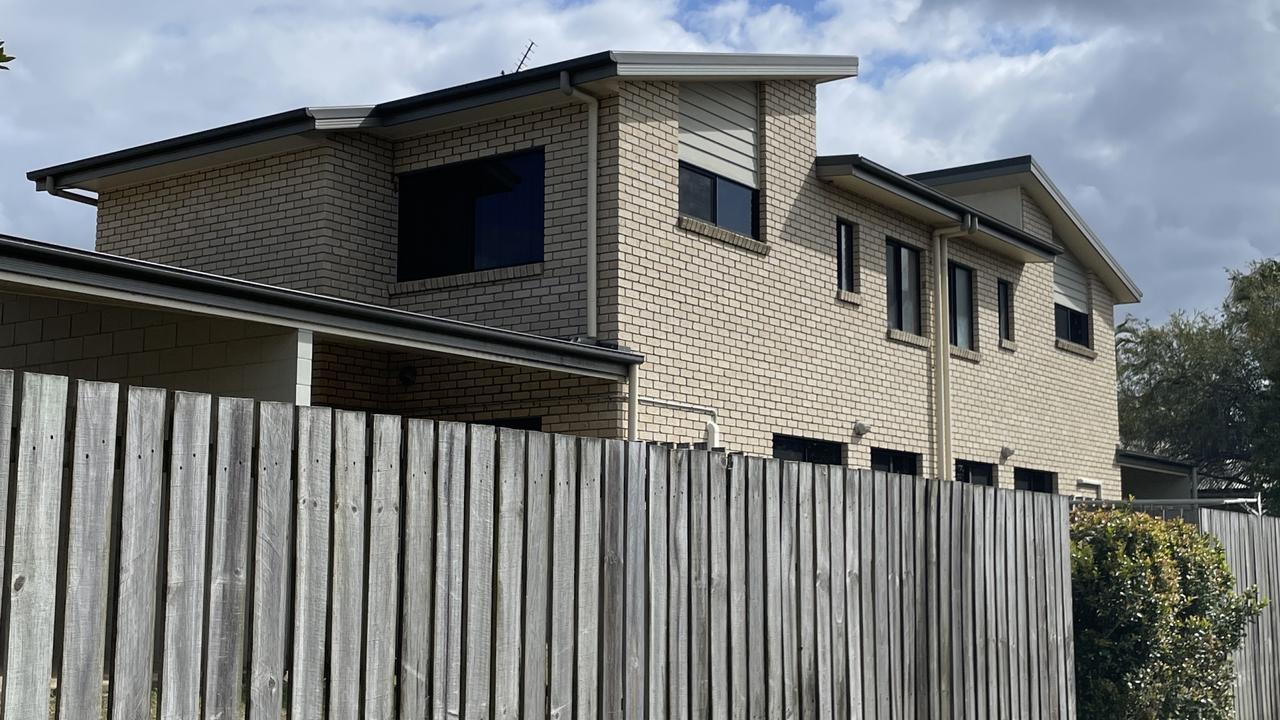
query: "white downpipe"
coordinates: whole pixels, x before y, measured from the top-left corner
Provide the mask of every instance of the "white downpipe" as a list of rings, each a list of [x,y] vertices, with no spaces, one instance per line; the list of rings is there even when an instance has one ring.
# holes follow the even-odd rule
[[[950,346],[949,319],[950,313],[948,243],[950,238],[968,236],[976,231],[976,217],[971,214],[965,214],[962,224],[938,229],[932,233],[934,262],[935,307],[934,336],[935,475],[942,480],[952,480],[953,470],[951,443],[951,425],[949,371]]]
[[[598,126],[599,102],[597,98],[571,85],[568,71],[562,71],[560,75],[560,88],[563,93],[587,106],[588,118],[587,126],[586,211],[586,267],[585,271],[586,319],[586,336],[594,341],[598,335],[598,281],[597,212],[598,190],[597,184],[598,162]]]
[[[648,397],[640,397],[639,402],[646,405],[684,411],[699,414],[708,415],[710,418],[706,424],[705,431],[705,441],[709,450],[720,447],[719,424],[719,418],[718,411],[712,407]]]
[[[630,365],[628,376],[628,441],[638,441],[638,415],[639,393],[639,364]]]

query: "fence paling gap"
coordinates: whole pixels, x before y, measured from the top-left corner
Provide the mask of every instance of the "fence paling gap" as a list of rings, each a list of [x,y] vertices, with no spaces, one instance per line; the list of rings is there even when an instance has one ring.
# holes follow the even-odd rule
[[[961,718],[1071,718],[1074,711],[1066,499],[769,459],[541,433],[132,388],[122,417],[116,417],[111,384],[81,384],[66,452],[67,380],[56,376],[0,374],[0,489],[0,509],[10,506],[13,563],[5,595],[6,718],[34,717],[49,709],[50,675],[61,669],[63,718],[98,708],[103,655],[115,657],[109,699],[114,717],[146,716],[152,703],[152,647],[161,653],[158,695],[161,717],[279,717],[287,692],[291,717],[553,718],[875,718],[931,715]],[[1268,545],[1229,517],[1218,523],[1232,561],[1250,563],[1241,579],[1271,584],[1280,573]],[[1274,619],[1240,651],[1241,667],[1278,650]],[[1273,708],[1274,692],[1242,680],[1237,692],[1241,708]],[[120,502],[110,501],[113,439],[123,433]],[[67,545],[66,586],[57,587],[59,543]],[[58,639],[66,647],[60,669],[50,662]],[[119,525],[119,553],[109,555],[111,527]],[[104,597],[119,596],[109,629]],[[69,496],[68,528],[55,504]],[[6,443],[15,420],[18,444]],[[68,609],[55,628],[59,603]]]

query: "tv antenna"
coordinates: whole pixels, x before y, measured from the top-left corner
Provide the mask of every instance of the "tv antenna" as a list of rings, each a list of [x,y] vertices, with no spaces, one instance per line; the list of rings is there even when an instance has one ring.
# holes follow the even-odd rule
[[[531,38],[514,72],[518,73],[521,71],[530,57],[536,44]]]

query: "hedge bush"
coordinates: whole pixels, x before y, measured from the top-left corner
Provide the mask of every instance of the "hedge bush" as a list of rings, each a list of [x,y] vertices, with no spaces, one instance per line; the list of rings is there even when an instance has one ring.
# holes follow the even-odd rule
[[[1210,720],[1234,718],[1232,694],[1234,671],[1231,655],[1264,605],[1254,588],[1238,594],[1220,542],[1181,520],[1163,521],[1132,510],[1076,508],[1071,515],[1072,568],[1078,717],[1144,720],[1191,718]]]

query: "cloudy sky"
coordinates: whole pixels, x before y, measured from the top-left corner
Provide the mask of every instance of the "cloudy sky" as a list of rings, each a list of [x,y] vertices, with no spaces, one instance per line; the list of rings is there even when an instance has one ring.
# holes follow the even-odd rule
[[[857,54],[861,59],[861,77],[823,86],[819,106],[820,152],[859,152],[904,172],[1033,153],[1142,287],[1146,300],[1120,310],[1158,319],[1177,308],[1212,308],[1223,297],[1226,270],[1280,254],[1280,0],[1057,0],[799,0],[791,4],[733,0],[709,3],[633,0],[475,2],[464,0],[347,2],[342,0],[87,1],[0,0],[0,37],[16,60],[0,78],[0,231],[88,248],[93,242],[93,208],[35,193],[23,174],[32,169],[303,105],[374,103],[511,70],[528,38],[537,41],[533,62],[543,64],[604,49],[718,50]]]

